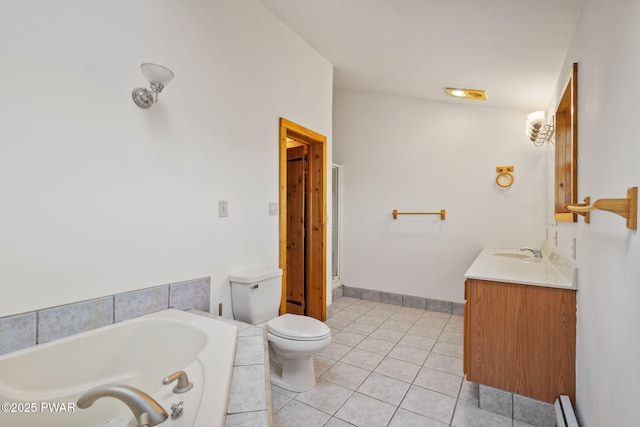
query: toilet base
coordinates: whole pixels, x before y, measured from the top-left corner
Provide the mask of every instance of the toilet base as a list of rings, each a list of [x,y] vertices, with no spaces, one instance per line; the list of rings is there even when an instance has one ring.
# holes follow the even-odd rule
[[[315,373],[312,356],[310,355],[306,357],[286,359],[280,357],[279,363],[273,360],[275,358],[271,357],[270,366],[271,382],[276,385],[284,389],[295,392],[304,392],[313,388],[316,384]]]

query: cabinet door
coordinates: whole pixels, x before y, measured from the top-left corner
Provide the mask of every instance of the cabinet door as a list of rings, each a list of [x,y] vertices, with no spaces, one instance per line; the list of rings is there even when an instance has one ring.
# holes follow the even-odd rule
[[[527,396],[542,401],[553,402],[559,394],[567,394],[573,398],[575,393],[575,291],[561,289],[477,280],[469,280],[466,285],[467,307],[465,314],[465,369],[468,380]]]

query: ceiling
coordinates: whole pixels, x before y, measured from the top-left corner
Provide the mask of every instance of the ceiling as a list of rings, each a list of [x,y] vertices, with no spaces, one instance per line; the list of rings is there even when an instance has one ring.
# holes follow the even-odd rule
[[[259,0],[275,15],[334,65],[334,86],[338,88],[394,95],[490,106],[528,110],[546,109],[552,98],[563,63],[585,0]],[[488,101],[456,99],[444,94],[443,87],[457,87],[487,90]]]

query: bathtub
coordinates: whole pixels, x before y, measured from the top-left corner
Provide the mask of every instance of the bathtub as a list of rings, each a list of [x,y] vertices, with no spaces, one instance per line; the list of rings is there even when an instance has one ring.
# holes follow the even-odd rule
[[[137,425],[129,408],[119,400],[109,397],[99,398],[90,408],[80,409],[75,403],[85,391],[102,384],[117,383],[135,387],[150,395],[171,415],[171,404],[183,402],[183,415],[174,419],[170,417],[159,425],[166,427],[199,427],[222,426],[224,423],[236,349],[237,333],[234,326],[205,317],[172,309],[162,311],[0,356],[0,426],[29,427],[38,425],[50,427],[86,427],[99,426],[120,427]],[[185,371],[194,385],[190,391],[180,394],[173,394],[174,383],[163,387],[162,379],[179,370]]]

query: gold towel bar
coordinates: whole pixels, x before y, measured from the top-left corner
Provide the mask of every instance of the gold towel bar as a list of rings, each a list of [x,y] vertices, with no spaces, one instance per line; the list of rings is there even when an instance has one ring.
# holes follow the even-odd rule
[[[591,205],[590,197],[586,197],[583,204],[565,204],[563,209],[582,215],[585,219],[585,223],[590,223],[590,212],[594,210],[606,210],[617,214],[627,219],[627,228],[637,230],[637,211],[638,187],[630,187],[627,192],[627,198],[611,199],[600,199]]]
[[[443,209],[438,212],[398,212],[400,211],[394,209],[392,213],[393,215],[393,219],[397,219],[398,215],[403,215],[407,214],[414,215],[440,215],[442,221],[446,219],[446,211],[447,210]]]

